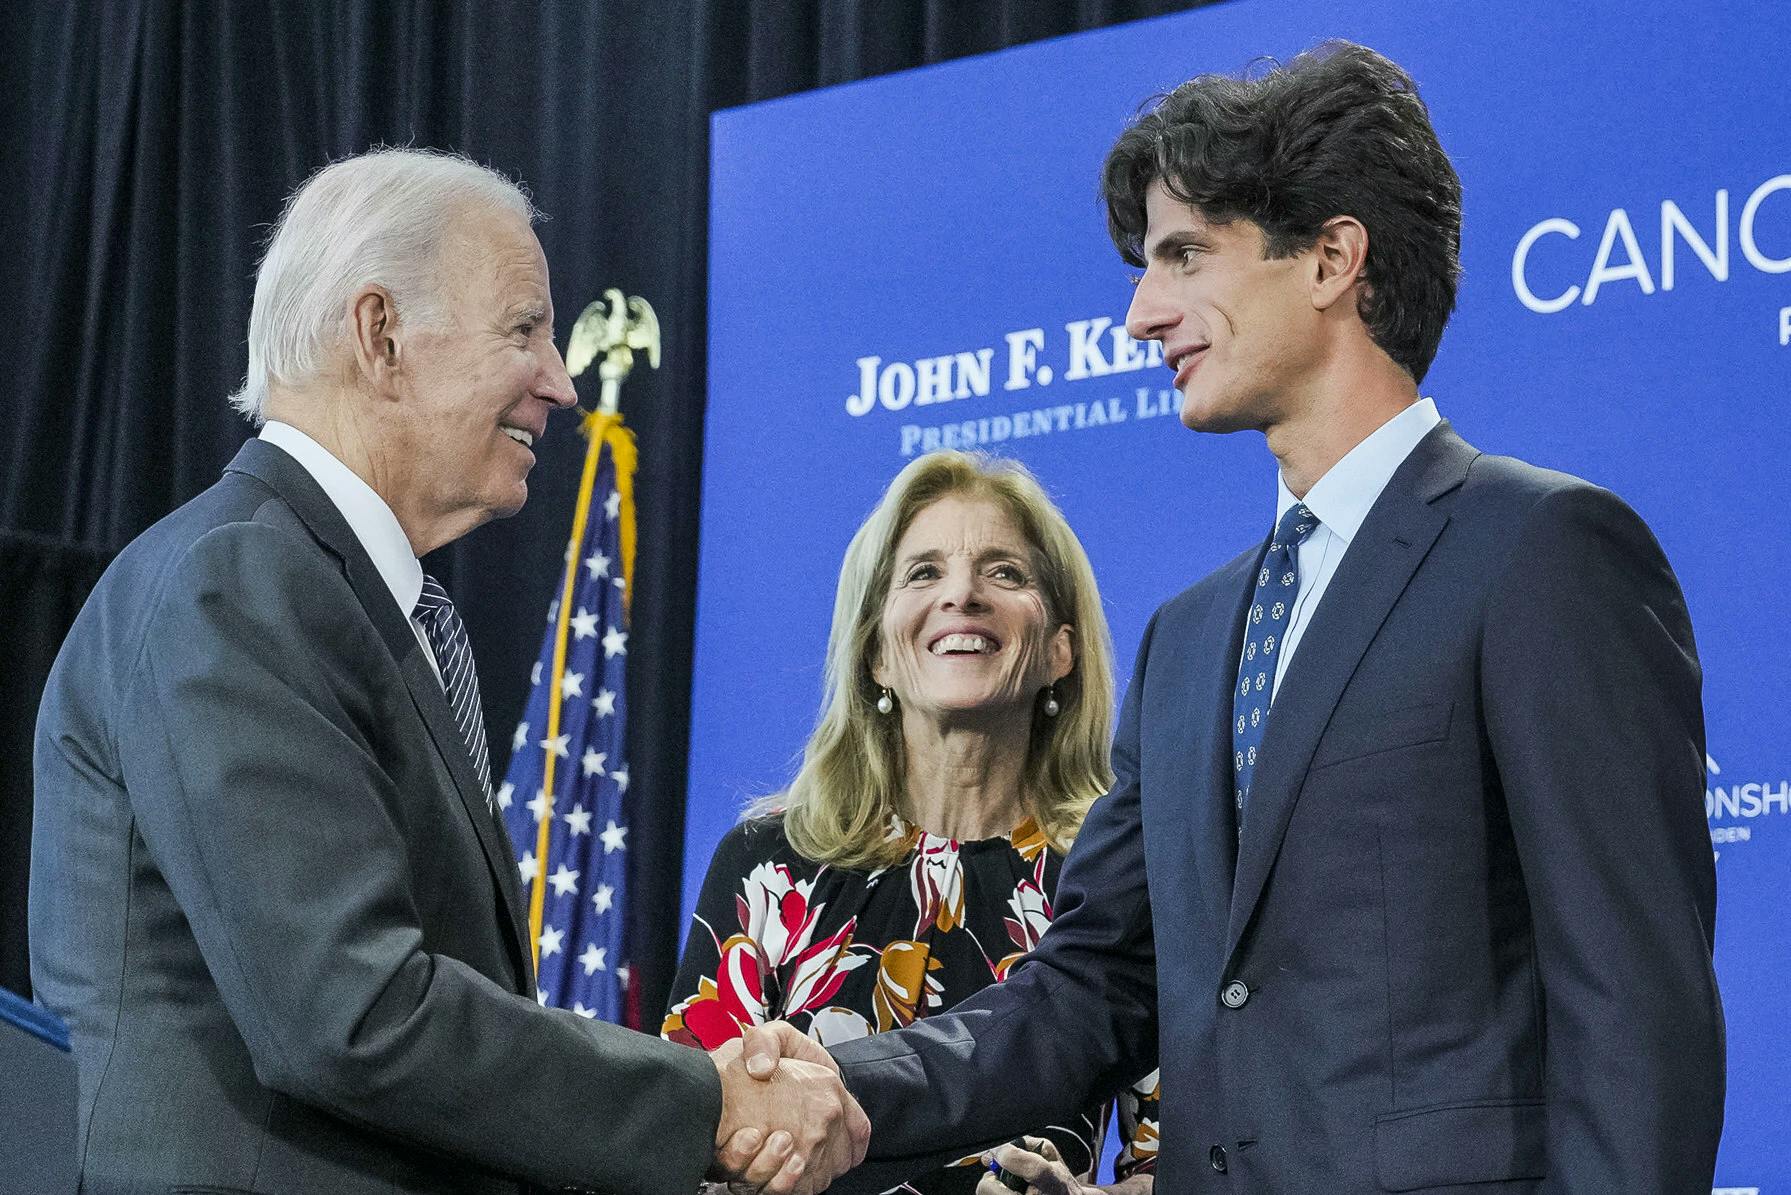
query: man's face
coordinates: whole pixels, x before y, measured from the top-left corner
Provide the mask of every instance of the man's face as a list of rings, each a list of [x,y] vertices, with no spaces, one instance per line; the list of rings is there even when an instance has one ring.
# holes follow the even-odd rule
[[[1137,285],[1127,318],[1127,330],[1137,340],[1159,340],[1181,398],[1180,416],[1185,427],[1203,431],[1265,430],[1284,417],[1315,355],[1319,328],[1307,281],[1308,253],[1265,261],[1261,229],[1244,218],[1225,224],[1210,224],[1198,211],[1170,196],[1159,180],[1147,192],[1147,226],[1143,242],[1146,270]]]
[[[402,411],[407,503],[428,519],[446,524],[465,523],[465,529],[520,510],[527,497],[527,476],[536,459],[531,447],[545,432],[550,409],[575,403],[576,395],[554,340],[547,265],[535,236],[521,217],[500,210],[474,210],[463,216],[441,250],[445,320],[440,328],[412,328],[405,342],[407,386]]]

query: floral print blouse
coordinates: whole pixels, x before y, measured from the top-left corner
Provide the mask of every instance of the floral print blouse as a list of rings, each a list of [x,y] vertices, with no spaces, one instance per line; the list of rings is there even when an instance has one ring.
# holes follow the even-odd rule
[[[889,834],[909,841],[904,863],[868,873],[816,864],[793,852],[776,817],[736,825],[720,843],[707,873],[663,1027],[664,1038],[710,1050],[741,1034],[744,1026],[782,1018],[825,1045],[893,1029],[949,1007],[1006,976],[1049,926],[1062,858],[1030,817],[1007,836],[966,842],[937,837],[892,818]],[[1157,1147],[1157,1076],[1154,1072],[1121,1097],[1119,1177],[1154,1170]],[[1106,1108],[1091,1108],[1068,1122],[1032,1133],[1052,1140],[1073,1173],[1090,1170],[1104,1136]],[[924,1195],[971,1195],[982,1172],[974,1155],[894,1189]]]

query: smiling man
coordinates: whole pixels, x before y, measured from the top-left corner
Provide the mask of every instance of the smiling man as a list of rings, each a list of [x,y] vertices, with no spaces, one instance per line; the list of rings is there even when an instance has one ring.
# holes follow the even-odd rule
[[[1723,1114],[1723,1026],[1712,964],[1716,881],[1703,819],[1701,680],[1687,610],[1670,567],[1641,519],[1607,490],[1469,446],[1419,391],[1456,300],[1461,188],[1410,77],[1362,46],[1334,43],[1249,80],[1203,75],[1163,98],[1118,139],[1103,173],[1111,230],[1123,257],[1142,269],[1127,324],[1134,338],[1160,341],[1191,430],[1263,433],[1280,475],[1266,537],[1159,609],[1145,632],[1115,741],[1116,788],[1095,805],[1065,865],[1051,931],[1008,979],[942,1016],[833,1050],[873,1121],[872,1158],[903,1160],[839,1188],[870,1191],[914,1160],[1000,1139],[1104,1094],[1161,1056],[1160,1190],[1263,1195],[1316,1192],[1687,1193],[1709,1189]],[[1033,1158],[996,1151],[1040,1192],[1072,1189]]]
[[[418,558],[524,503],[535,443],[576,395],[553,339],[548,272],[525,195],[501,176],[456,156],[387,149],[328,166],[297,191],[277,227],[259,272],[249,330],[249,373],[233,403],[261,426],[216,484],[131,543],[103,577],[63,645],[39,710],[30,908],[33,987],[70,1024],[79,1068],[83,1192],[516,1192],[537,1187],[688,1195],[707,1171],[810,1193],[861,1155],[866,1126],[823,1055],[750,1078],[737,1044],[709,1056],[538,1004],[514,856],[493,803],[476,672],[461,620]]]

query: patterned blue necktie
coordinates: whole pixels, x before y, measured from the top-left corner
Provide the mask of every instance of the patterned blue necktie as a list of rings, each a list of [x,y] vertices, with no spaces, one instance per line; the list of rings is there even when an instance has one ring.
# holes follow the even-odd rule
[[[426,574],[413,616],[423,627],[434,654],[454,720],[485,792],[488,806],[492,807],[489,758],[475,666],[464,626],[441,584]]]
[[[1282,516],[1260,567],[1246,626],[1246,639],[1234,696],[1233,720],[1235,795],[1240,827],[1273,698],[1277,660],[1275,652],[1281,646],[1298,590],[1297,548],[1317,528],[1319,521],[1305,505],[1297,502]]]

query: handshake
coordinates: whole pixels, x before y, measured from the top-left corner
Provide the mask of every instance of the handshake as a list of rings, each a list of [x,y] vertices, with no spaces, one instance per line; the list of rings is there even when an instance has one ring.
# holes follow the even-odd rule
[[[783,1021],[746,1028],[744,1035],[709,1053],[723,1081],[723,1109],[715,1140],[715,1159],[709,1178],[727,1183],[731,1195],[817,1195],[865,1159],[871,1129],[867,1116],[842,1083],[837,1065],[822,1046]],[[1041,1195],[1149,1195],[1155,1179],[1137,1175],[1114,1187],[1092,1187],[1070,1172],[1051,1141],[1028,1137],[984,1154],[983,1161],[998,1160],[1007,1180],[985,1174],[976,1188],[978,1195],[1002,1195],[1012,1189]]]
[[[816,1195],[864,1159],[871,1133],[868,1118],[840,1080],[838,1068],[824,1048],[783,1021],[748,1028],[743,1035],[709,1054],[722,1079],[723,1105],[711,1177],[730,1182],[731,1191],[763,1192],[767,1195]]]

